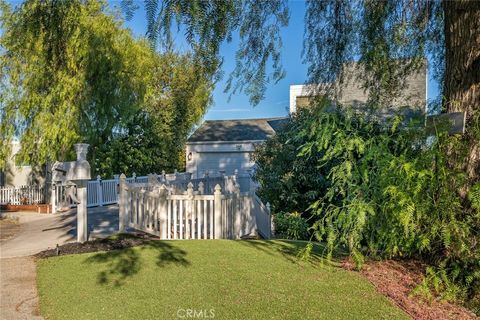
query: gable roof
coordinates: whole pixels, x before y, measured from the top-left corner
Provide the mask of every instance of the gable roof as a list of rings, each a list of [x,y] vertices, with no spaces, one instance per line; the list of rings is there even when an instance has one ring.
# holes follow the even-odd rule
[[[246,119],[236,120],[209,120],[204,122],[189,138],[186,142],[202,142],[225,141],[238,141],[261,140],[265,140],[273,135],[278,128],[289,119],[286,117],[279,118]]]

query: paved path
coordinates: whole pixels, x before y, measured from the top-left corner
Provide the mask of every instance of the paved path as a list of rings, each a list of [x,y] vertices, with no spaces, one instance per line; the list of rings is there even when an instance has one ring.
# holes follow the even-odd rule
[[[55,248],[57,244],[61,245],[76,240],[76,210],[71,210],[65,213],[58,214],[16,213],[10,214],[19,219],[20,227],[20,231],[16,236],[5,241],[0,242],[0,258],[21,257],[32,255],[44,250],[51,248]],[[114,233],[118,230],[118,206],[88,208],[88,226],[91,233],[91,238],[95,236],[105,236]]]
[[[37,289],[36,284],[36,265],[32,257],[22,257],[18,258],[0,258],[0,319],[8,320],[13,319],[43,319],[39,314]]]
[[[44,250],[69,242],[76,241],[76,210],[71,210],[63,214],[40,214],[27,212],[7,214],[19,222],[17,226],[9,224],[2,225],[0,232],[4,233],[8,232],[8,237],[0,237],[0,319],[42,319],[38,312],[38,297],[36,285],[36,264],[32,255]],[[88,208],[88,225],[91,232],[91,238],[97,236],[105,236],[114,233],[118,230],[118,206]]]

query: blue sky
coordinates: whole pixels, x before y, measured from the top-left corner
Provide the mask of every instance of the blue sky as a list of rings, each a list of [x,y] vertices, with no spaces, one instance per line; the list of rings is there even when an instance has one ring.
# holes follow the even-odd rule
[[[291,1],[289,5],[290,11],[290,19],[289,26],[282,30],[282,38],[283,44],[282,53],[283,65],[286,71],[286,77],[276,84],[271,83],[266,93],[265,98],[260,104],[254,107],[251,106],[246,95],[242,94],[233,95],[229,101],[229,94],[224,92],[225,83],[229,74],[235,67],[235,52],[238,46],[238,42],[234,40],[230,43],[224,43],[221,47],[221,54],[224,58],[224,62],[223,67],[224,77],[217,85],[213,94],[213,104],[205,116],[205,120],[222,119],[232,119],[255,118],[285,116],[288,114],[289,98],[289,84],[300,84],[304,83],[307,76],[307,67],[301,63],[302,59],[301,54],[303,43],[303,21],[305,10],[305,6],[303,1]],[[146,26],[145,14],[139,1],[140,7],[131,21],[125,23],[136,35],[145,36]],[[183,44],[183,40],[179,37],[178,42]],[[110,1],[114,5],[119,2]]]
[[[255,107],[251,106],[246,95],[242,94],[232,95],[229,101],[229,94],[224,92],[225,82],[230,72],[234,69],[235,63],[234,57],[238,42],[234,40],[230,43],[222,44],[220,53],[224,58],[223,70],[224,74],[223,80],[218,83],[213,94],[213,104],[205,116],[205,120],[224,119],[231,119],[254,118],[285,116],[288,114],[289,98],[289,86],[292,84],[301,84],[305,82],[307,78],[307,66],[303,64],[301,54],[303,45],[305,2],[301,0],[289,1],[290,17],[289,25],[281,30],[283,43],[282,52],[282,59],[283,65],[286,71],[286,77],[282,80],[275,84],[271,83],[269,86],[264,99],[260,104]],[[146,30],[145,14],[142,7],[142,3],[138,1],[139,9],[131,21],[125,23],[135,34],[143,36]],[[429,81],[428,86],[428,99],[435,98],[438,93],[437,84],[433,81]],[[179,34],[178,43],[183,43],[183,40]],[[119,2],[110,1],[114,5]]]
[[[289,100],[289,85],[294,84],[303,84],[307,78],[307,66],[303,64],[301,55],[303,44],[305,4],[303,0],[289,1],[290,17],[289,25],[282,29],[282,60],[287,76],[276,84],[270,83],[264,99],[256,107],[251,106],[246,95],[242,94],[233,95],[229,101],[229,94],[224,92],[225,82],[235,65],[235,53],[238,43],[235,39],[230,43],[226,43],[221,46],[221,55],[225,58],[223,67],[224,77],[217,85],[213,94],[213,103],[205,116],[205,120],[255,118],[286,116],[288,112]],[[132,30],[135,35],[144,37],[146,30],[146,19],[142,1],[138,1],[139,7],[131,21],[124,22],[126,26]],[[435,81],[428,81],[428,98],[435,98],[438,93],[438,89]],[[183,50],[189,49],[185,45],[181,35],[178,35],[177,44],[181,44],[178,49]],[[110,6],[118,6],[121,1],[109,1]],[[10,1],[18,5],[20,1]]]

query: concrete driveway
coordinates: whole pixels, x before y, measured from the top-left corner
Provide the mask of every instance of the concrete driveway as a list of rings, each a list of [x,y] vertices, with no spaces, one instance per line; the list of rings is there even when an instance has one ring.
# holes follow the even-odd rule
[[[27,212],[3,214],[13,219],[2,226],[0,238],[0,319],[43,319],[40,315],[39,310],[38,295],[36,285],[36,264],[32,255],[44,250],[69,242],[76,241],[76,210],[72,209],[62,214],[40,214]],[[89,208],[87,220],[90,232],[90,238],[107,236],[118,231],[118,205],[105,207]]]
[[[4,241],[0,241],[0,258],[20,257],[33,255],[41,251],[69,242],[76,241],[76,210],[73,209],[61,214],[40,214],[27,212],[23,213],[9,213],[8,215],[18,219],[20,225],[20,229],[16,235]],[[90,232],[90,238],[107,236],[118,231],[118,205],[112,205],[112,206],[88,208],[88,225]]]

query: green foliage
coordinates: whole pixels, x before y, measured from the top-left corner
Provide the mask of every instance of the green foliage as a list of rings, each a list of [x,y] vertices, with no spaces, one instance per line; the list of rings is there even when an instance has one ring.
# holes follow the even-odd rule
[[[311,174],[315,169],[317,159],[313,157],[309,158],[297,156],[298,150],[307,140],[298,135],[302,124],[307,121],[308,114],[304,113],[298,113],[293,116],[293,120],[285,123],[280,131],[261,145],[257,146],[257,151],[253,155],[253,159],[258,165],[255,172],[255,178],[259,184],[259,188],[256,193],[266,202],[270,203],[273,212],[293,212],[297,211],[303,213],[307,219],[308,217],[305,212],[311,202],[315,201],[320,195],[326,192],[326,180],[321,174]]]
[[[220,69],[222,58],[219,53],[220,47],[223,42],[230,42],[237,30],[240,43],[236,53],[236,65],[228,81],[226,90],[231,92],[242,91],[249,95],[252,104],[258,104],[264,96],[269,81],[277,82],[283,78],[285,73],[281,63],[281,53],[282,42],[280,36],[280,28],[288,25],[288,9],[286,0],[265,0],[261,1],[251,0],[238,1],[232,0],[221,1],[209,0],[171,0],[167,1],[147,0],[145,6],[147,25],[147,35],[154,45],[160,44],[163,50],[168,50],[175,45],[173,42],[172,29],[184,31],[186,43],[191,46],[195,59],[204,66],[208,74],[214,79],[218,79],[221,74]],[[130,0],[122,0],[122,6],[127,16],[131,16],[135,8]],[[272,69],[271,74],[268,69],[269,65]]]
[[[210,103],[212,87],[211,83],[189,55],[180,55],[172,53],[155,55],[154,66],[150,72],[150,79],[148,85],[148,92],[145,103],[140,111],[107,141],[101,146],[96,158],[98,170],[96,174],[109,177],[116,173],[136,174],[143,175],[154,172],[159,173],[163,170],[167,172],[183,168],[185,159],[184,149],[187,137],[193,128],[201,119]]]
[[[306,221],[299,212],[286,213],[284,212],[279,212],[274,215],[275,232],[277,236],[288,239],[297,240],[304,240],[308,239],[308,225]]]
[[[123,28],[121,21],[109,12],[104,2],[95,0],[76,1],[27,1],[12,10],[7,4],[2,2],[1,27],[4,31],[0,39],[1,50],[0,107],[0,136],[5,143],[0,147],[0,167],[4,166],[10,151],[10,141],[17,137],[21,143],[21,151],[17,156],[20,161],[41,165],[56,160],[66,160],[72,156],[73,144],[82,141],[90,144],[89,155],[93,173],[108,177],[119,172],[140,174],[183,167],[183,150],[187,136],[201,119],[210,103],[212,86],[207,69],[188,53],[182,55],[171,52],[160,54],[153,51],[145,40],[134,38],[128,29]]]
[[[293,172],[295,163],[305,163],[313,161],[302,173],[295,173],[304,182],[303,176],[321,176],[324,180],[323,185],[298,184],[297,189],[304,193],[321,191],[304,213],[312,216],[311,223],[315,238],[326,243],[330,255],[337,247],[347,248],[358,266],[362,264],[365,256],[390,258],[395,257],[422,257],[434,267],[425,281],[428,287],[442,293],[443,298],[470,298],[478,293],[480,281],[480,216],[477,209],[478,183],[469,192],[469,202],[461,194],[466,177],[462,164],[468,155],[468,146],[462,143],[461,137],[450,137],[439,127],[436,138],[428,137],[422,127],[413,122],[406,126],[400,118],[379,122],[367,111],[359,114],[347,108],[330,110],[321,102],[307,110],[303,110],[278,135],[288,134],[292,141],[302,141],[302,146],[298,149],[296,162],[283,162],[280,170],[274,156],[278,150],[281,157],[285,148],[269,142],[259,150],[257,176],[260,183],[271,183],[276,189],[280,183],[269,177],[281,172]],[[278,208],[285,205],[277,195],[263,193],[264,200],[277,203]],[[270,185],[264,185],[261,189],[267,189]]]
[[[14,135],[20,138],[22,148],[20,154],[24,161],[42,164],[55,159],[64,160],[71,154],[73,144],[82,140],[91,143],[94,149],[111,135],[114,128],[142,105],[146,89],[146,77],[151,67],[145,62],[151,55],[149,47],[143,42],[134,40],[129,31],[121,27],[121,22],[104,12],[104,3],[97,1],[26,1],[12,11],[4,4],[0,21],[3,33],[0,39],[2,83],[1,135],[4,142],[9,142]]]

